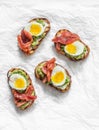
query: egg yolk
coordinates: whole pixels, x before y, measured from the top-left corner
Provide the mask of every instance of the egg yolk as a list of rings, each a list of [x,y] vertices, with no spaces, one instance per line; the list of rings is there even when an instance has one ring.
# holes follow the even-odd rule
[[[25,84],[25,81],[21,78],[17,78],[14,83],[14,86],[17,88],[21,88],[19,89],[24,88]]]
[[[75,45],[71,44],[70,44],[66,46],[66,50],[71,54],[75,54],[77,51],[77,49]]]
[[[39,34],[40,33],[42,29],[40,25],[38,24],[32,24],[30,28],[30,32],[31,32],[33,36],[34,34],[34,36]]]
[[[60,71],[61,72],[54,73],[56,74],[52,76],[52,81],[56,83],[59,83],[63,81],[64,79],[64,73]]]

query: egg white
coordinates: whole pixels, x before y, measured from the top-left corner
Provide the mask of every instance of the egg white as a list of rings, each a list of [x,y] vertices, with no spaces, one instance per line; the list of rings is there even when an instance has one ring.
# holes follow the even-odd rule
[[[60,87],[61,86],[57,86],[57,88],[61,88],[61,90],[67,89],[65,88],[69,85],[65,84],[64,85]]]
[[[51,77],[51,81],[53,85],[57,87],[60,86],[61,86],[65,83],[67,75],[66,76],[66,72],[64,68],[58,65],[56,66],[55,66],[52,72]],[[64,79],[59,83],[57,83],[52,80],[52,76],[53,76],[58,72],[62,72],[64,75]]]
[[[35,36],[39,36],[44,33],[44,29],[46,29],[42,26],[43,25],[35,21],[33,22],[31,22],[26,25],[24,29],[30,33],[31,33],[32,36],[34,36],[34,35],[30,32],[30,27],[34,24],[36,24],[40,26],[41,28],[41,32],[39,34],[35,35]]]
[[[75,54],[70,54],[72,53],[68,52],[67,47],[68,46],[67,44],[64,48],[64,51],[68,54],[72,56],[78,56],[82,54],[84,50],[85,47],[83,43],[79,41],[74,41],[76,42],[71,43],[72,45],[73,43],[74,47],[75,45],[77,50]]]
[[[9,78],[9,83],[10,87],[16,90],[25,90],[27,88],[27,84],[26,80],[22,75],[18,74],[12,74]],[[15,80],[19,78],[21,78],[23,81],[24,79],[25,85],[23,88],[16,88],[14,84]]]

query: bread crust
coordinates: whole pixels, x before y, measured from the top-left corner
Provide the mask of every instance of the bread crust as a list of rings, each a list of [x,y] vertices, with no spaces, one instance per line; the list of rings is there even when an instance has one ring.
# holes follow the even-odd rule
[[[64,52],[60,50],[59,52],[57,49],[56,49],[57,51],[59,53],[66,56],[67,58],[73,61],[78,61],[83,60],[88,57],[90,51],[90,47],[89,49],[88,45],[86,45],[83,41],[79,40],[83,45],[84,43],[84,45],[87,49],[87,53],[80,59],[76,59],[72,57],[70,57]],[[64,31],[68,31],[69,32],[71,31],[64,29],[62,29],[58,31],[55,35],[55,37],[62,33]],[[54,43],[55,47],[56,48],[56,43],[55,45]]]
[[[26,71],[22,69],[18,68],[14,68],[10,69],[7,73],[7,77],[8,83],[9,84],[9,73],[14,71],[15,70],[20,70],[24,72],[25,72],[25,73],[28,77],[29,85],[32,85],[32,81],[30,77]],[[30,107],[33,103],[35,101],[29,101],[29,105],[27,106],[23,109],[21,109],[19,106],[18,108],[22,110],[25,110],[25,109]],[[13,95],[12,90],[13,90],[10,86],[10,84],[9,86],[12,94]],[[35,90],[34,91],[35,93]],[[14,97],[15,96],[13,96],[13,97]]]
[[[64,68],[67,74],[67,75],[70,79],[70,81],[67,87],[63,90],[60,88],[58,88],[51,84],[52,85],[48,85],[56,89],[61,92],[65,92],[69,90],[71,85],[71,81],[72,83],[71,78],[71,77],[68,71],[62,66],[56,63],[56,65],[58,65]],[[36,67],[34,71],[35,73],[35,77],[40,80],[42,81],[42,79],[40,79],[40,78],[36,71],[39,65],[40,65],[45,62],[47,61],[42,61],[44,62],[39,63]]]

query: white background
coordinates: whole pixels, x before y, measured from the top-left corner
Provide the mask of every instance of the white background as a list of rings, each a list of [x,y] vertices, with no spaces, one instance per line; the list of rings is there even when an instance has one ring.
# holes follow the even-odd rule
[[[0,130],[67,130],[99,130],[99,1],[83,0],[36,0],[12,0],[0,0]],[[24,111],[17,110],[14,105],[12,96],[9,88],[7,82],[7,71],[13,67],[20,67],[26,70],[29,74],[32,79],[36,92],[38,97],[34,104],[28,110]],[[65,93],[61,93],[54,89],[43,84],[39,81],[35,79],[34,73],[34,69],[37,64],[42,61],[52,58],[53,56],[56,57],[58,63],[62,65],[67,68],[70,73],[72,77],[72,83],[71,87],[69,91]],[[20,31],[27,23],[27,22],[34,17],[45,17],[49,19],[51,23],[51,30],[50,32],[39,47],[35,54],[30,56],[25,56],[19,49],[17,45],[17,35]],[[77,33],[86,44],[88,44],[91,50],[89,57],[86,60],[78,62],[73,62],[61,55],[56,53],[55,49],[51,40],[56,32],[62,28],[66,28],[73,32]]]

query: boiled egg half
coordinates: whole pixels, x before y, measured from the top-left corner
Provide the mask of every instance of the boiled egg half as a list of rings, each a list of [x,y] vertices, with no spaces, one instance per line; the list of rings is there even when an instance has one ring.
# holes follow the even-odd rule
[[[78,56],[82,54],[83,52],[85,47],[83,43],[79,41],[76,41],[72,43],[67,45],[64,47],[64,51],[68,54],[72,56]]]
[[[25,90],[27,87],[27,82],[24,76],[23,76],[19,74],[12,74],[9,78],[9,83],[10,87],[16,90]]]
[[[67,75],[66,77],[66,72],[64,68],[58,65],[56,65],[53,70],[51,76],[51,80],[53,85],[57,87],[57,86],[61,86],[65,83],[66,79]]]
[[[43,25],[35,21],[33,22],[28,23],[28,24],[24,29],[29,32],[30,32],[32,36],[39,36],[44,32],[44,28]]]

